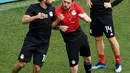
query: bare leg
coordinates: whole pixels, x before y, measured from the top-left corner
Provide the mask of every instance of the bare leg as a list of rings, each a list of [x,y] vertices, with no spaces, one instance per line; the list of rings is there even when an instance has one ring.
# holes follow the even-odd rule
[[[40,73],[40,67],[41,66],[35,65],[33,67],[33,72],[31,73]]]
[[[78,73],[78,65],[71,67],[71,73]]]
[[[111,37],[113,38],[108,38],[108,39],[111,44],[112,49],[114,54],[116,58],[116,62],[119,63],[120,63],[120,50],[119,45],[115,37]],[[116,57],[119,56],[119,58]]]
[[[19,62],[15,64],[13,69],[12,72],[13,73],[18,73],[26,64],[26,62]]]
[[[104,47],[104,42],[101,36],[99,37],[94,38],[96,39],[96,46],[98,54],[104,54],[104,49],[105,45]]]
[[[104,47],[104,42],[102,38],[102,36],[97,37],[95,38],[96,42],[97,54],[98,52],[99,59],[101,63],[105,64],[104,51],[105,45]]]

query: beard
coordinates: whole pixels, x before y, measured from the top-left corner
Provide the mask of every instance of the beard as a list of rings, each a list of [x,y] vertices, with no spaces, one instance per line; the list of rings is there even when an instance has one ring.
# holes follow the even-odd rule
[[[62,4],[62,8],[66,11],[70,9],[71,7],[71,5],[68,9],[67,6],[63,6]]]
[[[52,3],[45,2],[46,5],[48,6],[52,6]]]

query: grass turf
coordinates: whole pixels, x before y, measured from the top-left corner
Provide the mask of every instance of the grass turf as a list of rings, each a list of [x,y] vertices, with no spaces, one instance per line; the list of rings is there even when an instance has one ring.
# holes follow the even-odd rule
[[[21,20],[27,7],[28,6],[24,6],[24,7],[13,8],[2,11],[0,11],[0,73],[11,73],[13,66],[17,61],[17,58],[21,47],[25,36],[28,30],[28,25],[22,25]],[[130,72],[129,68],[130,62],[129,64],[130,57],[129,59],[130,53],[130,48],[129,50],[130,44],[129,46],[130,34],[129,28],[130,20],[129,22],[130,14],[130,9],[128,9],[130,1],[126,0],[119,5],[113,8],[113,14],[115,26],[116,36],[118,41],[120,45],[121,52],[121,56],[123,69],[122,73],[128,73]],[[41,73],[69,73],[69,69],[67,56],[66,54],[65,45],[59,32],[60,31],[57,31],[53,30],[52,33],[49,50],[48,49],[48,54],[45,62],[44,65],[41,70]],[[106,38],[104,37],[106,49],[105,47],[105,56],[107,64],[107,68],[105,69],[95,70],[91,72],[93,73],[114,73],[115,63],[114,56],[111,49],[110,45]],[[95,43],[94,38],[89,35],[89,24],[81,21],[81,25],[84,31],[88,36],[90,44],[92,56],[93,65],[95,65],[98,59],[97,56],[95,47]],[[32,69],[32,62],[28,64],[27,64],[24,69],[21,70],[20,73],[31,73]],[[85,73],[83,67],[82,62],[82,58],[80,58],[79,67],[79,73]],[[88,14],[89,14],[89,11],[85,5],[85,2],[83,1],[82,0],[82,4],[79,2]],[[59,2],[57,2],[53,5],[57,7],[59,4]]]

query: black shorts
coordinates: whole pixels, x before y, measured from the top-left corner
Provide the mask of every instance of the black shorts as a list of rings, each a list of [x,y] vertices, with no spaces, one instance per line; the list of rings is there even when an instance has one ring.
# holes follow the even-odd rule
[[[39,65],[41,67],[45,59],[47,52],[49,44],[50,43],[46,43],[42,40],[45,40],[41,37],[43,36],[32,35],[30,36],[26,36],[26,37],[23,44],[21,51],[19,55],[18,60],[22,62],[28,62],[26,63],[30,62],[30,61],[33,56],[33,62],[35,65]]]
[[[104,32],[107,38],[111,38],[111,37],[115,36],[114,26],[113,21],[112,14],[111,13],[109,14],[103,15],[99,15],[91,13],[91,17],[92,21],[90,27],[90,35],[95,36],[93,37],[103,36],[103,34]]]
[[[70,66],[74,66],[78,64],[79,59],[79,55],[85,57],[89,57],[91,54],[89,45],[87,36],[86,36],[82,30],[78,30],[80,31],[76,31],[71,34],[72,33],[67,33],[63,34],[62,32],[62,35],[66,44],[66,48],[69,60],[69,62]],[[78,34],[73,34],[76,33]],[[72,37],[73,35],[73,39]]]

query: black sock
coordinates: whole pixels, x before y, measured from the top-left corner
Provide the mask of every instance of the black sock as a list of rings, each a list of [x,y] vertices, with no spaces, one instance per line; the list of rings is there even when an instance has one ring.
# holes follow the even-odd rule
[[[91,73],[91,67],[92,67],[91,63],[88,64],[84,63],[85,72],[87,73]]]

